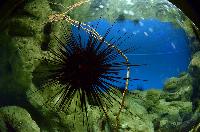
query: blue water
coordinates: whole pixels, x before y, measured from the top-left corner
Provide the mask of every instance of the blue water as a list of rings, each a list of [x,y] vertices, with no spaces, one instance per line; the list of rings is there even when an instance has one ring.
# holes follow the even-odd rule
[[[126,49],[130,47],[136,48],[130,52],[126,53],[127,57],[129,58],[129,62],[133,64],[147,64],[139,67],[131,67],[131,73],[130,77],[133,79],[135,78],[140,80],[130,80],[129,90],[138,89],[138,88],[143,89],[155,88],[159,89],[163,88],[164,82],[169,78],[174,76],[178,76],[182,72],[187,71],[188,66],[190,61],[190,55],[189,40],[186,34],[183,29],[175,27],[172,23],[168,22],[162,22],[155,19],[140,20],[137,24],[130,20],[117,21],[113,24],[103,19],[101,20],[92,21],[88,23],[91,27],[92,25],[102,37],[111,26],[112,26],[108,35],[106,38],[107,42],[112,39],[111,44],[118,40],[116,44],[120,50]],[[88,34],[83,31],[79,32],[84,39],[81,40],[87,42],[88,38]],[[78,33],[76,28],[73,26],[73,33],[76,34]],[[125,75],[126,71],[123,71],[122,75]],[[123,37],[120,39],[118,38]],[[123,85],[124,84],[118,84]]]

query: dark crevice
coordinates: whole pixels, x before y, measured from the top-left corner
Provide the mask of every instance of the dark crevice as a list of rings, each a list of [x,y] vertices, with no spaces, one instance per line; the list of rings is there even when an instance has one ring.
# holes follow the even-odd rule
[[[50,37],[50,35],[52,31],[52,25],[49,21],[44,27],[43,31],[44,35],[44,39],[41,45],[41,50],[46,51],[49,49]]]
[[[16,132],[15,128],[7,121],[5,121],[6,129],[7,127],[7,132]]]
[[[194,80],[193,83],[193,87],[192,91],[193,89],[191,98],[192,102],[192,109],[194,113],[200,105],[199,101],[200,97],[200,95],[199,90],[200,92],[199,80]]]

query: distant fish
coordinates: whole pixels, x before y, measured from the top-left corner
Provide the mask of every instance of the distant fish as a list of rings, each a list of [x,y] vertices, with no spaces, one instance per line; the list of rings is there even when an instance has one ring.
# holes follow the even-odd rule
[[[140,20],[138,19],[134,19],[133,22],[135,24],[139,24]]]

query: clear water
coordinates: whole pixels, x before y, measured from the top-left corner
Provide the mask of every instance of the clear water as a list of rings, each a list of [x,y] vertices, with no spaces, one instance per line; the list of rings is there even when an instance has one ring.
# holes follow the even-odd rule
[[[176,77],[182,72],[186,72],[190,61],[191,52],[190,54],[190,42],[188,37],[183,29],[176,27],[170,22],[162,22],[156,19],[148,19],[137,21],[128,20],[124,20],[118,21],[114,24],[109,22],[104,19],[92,21],[87,24],[94,27],[98,33],[102,36],[104,36],[109,28],[113,26],[110,31],[106,39],[108,41],[113,40],[109,43],[115,43],[119,49],[124,50],[132,47],[136,50],[132,50],[126,54],[131,64],[147,64],[137,67],[131,67],[130,79],[129,84],[129,90],[138,89],[146,89],[155,88],[159,89],[163,88],[165,81],[171,77]],[[88,35],[83,31],[80,33],[85,43],[88,39]],[[78,34],[77,29],[73,28],[73,33]],[[126,73],[125,69],[121,74],[123,77]],[[118,86],[123,85],[124,84],[118,84]],[[120,39],[118,38],[123,37]]]

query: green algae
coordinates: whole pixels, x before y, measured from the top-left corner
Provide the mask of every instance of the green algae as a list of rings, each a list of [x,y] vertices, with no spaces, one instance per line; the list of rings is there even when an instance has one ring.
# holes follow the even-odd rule
[[[3,132],[12,131],[21,132],[25,132],[29,131],[34,132],[40,132],[40,129],[35,122],[36,121],[33,121],[29,113],[24,109],[19,107],[14,106],[10,106],[8,107],[4,107],[0,108],[0,131]]]

